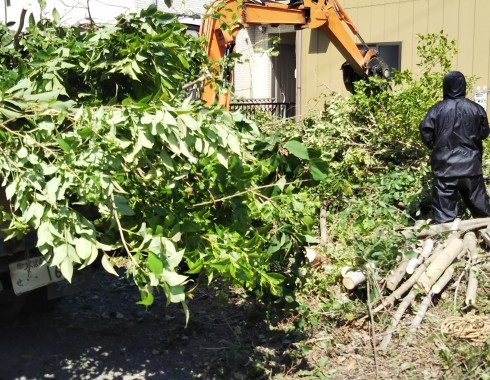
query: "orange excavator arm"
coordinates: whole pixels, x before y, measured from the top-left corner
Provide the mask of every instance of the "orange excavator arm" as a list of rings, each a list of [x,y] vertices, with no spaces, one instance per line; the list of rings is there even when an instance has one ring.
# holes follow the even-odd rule
[[[293,25],[299,28],[319,29],[326,33],[329,39],[347,61],[343,66],[344,72],[344,81],[348,89],[352,92],[352,81],[371,75],[380,75],[387,78],[390,74],[388,66],[378,57],[378,53],[373,49],[368,49],[351,19],[347,15],[337,0],[293,0],[288,4],[265,0],[217,0],[211,6],[205,16],[200,29],[200,34],[207,40],[207,54],[212,62],[216,62],[231,53],[234,48],[237,34],[242,28],[253,25]],[[206,83],[201,98],[209,105],[217,99],[219,104],[229,108],[230,94],[217,95],[213,83]],[[367,49],[362,53],[346,28],[347,26]],[[224,80],[231,80],[231,73],[220,73],[230,76]],[[219,66],[215,66],[216,71],[220,72]]]

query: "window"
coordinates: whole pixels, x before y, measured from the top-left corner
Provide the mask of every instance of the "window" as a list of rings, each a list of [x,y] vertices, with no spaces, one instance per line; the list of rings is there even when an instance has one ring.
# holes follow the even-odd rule
[[[386,62],[391,69],[395,69],[399,71],[401,70],[401,43],[381,43],[377,44],[368,44],[369,48],[377,50],[379,52],[379,56]],[[358,45],[360,49],[364,50],[364,46]]]

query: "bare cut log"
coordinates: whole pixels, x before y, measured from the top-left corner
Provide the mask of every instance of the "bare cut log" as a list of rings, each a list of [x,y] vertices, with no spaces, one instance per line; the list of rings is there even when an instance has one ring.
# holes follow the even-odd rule
[[[427,262],[421,264],[413,274],[403,283],[394,291],[387,297],[382,300],[381,304],[376,307],[373,311],[373,313],[376,313],[387,307],[392,305],[396,300],[400,298],[411,289],[421,275],[429,264],[430,260],[425,261]]]
[[[451,240],[447,246],[431,260],[431,263],[417,281],[417,285],[424,289],[427,294],[433,285],[464,249],[463,239],[457,238]]]
[[[413,320],[409,330],[410,333],[415,333],[424,317],[432,301],[432,292],[429,292],[420,304],[416,315]]]
[[[400,298],[410,290],[415,284],[419,278],[437,255],[444,250],[447,245],[454,239],[458,239],[459,235],[458,233],[453,233],[446,241],[444,244],[440,244],[434,251],[434,253],[427,258],[426,261],[421,264],[409,278],[387,297],[383,299],[381,303],[373,310],[373,313],[376,313],[387,307],[392,305],[396,300]]]
[[[326,261],[326,257],[319,250],[314,247],[306,247],[305,250],[305,255],[311,267],[312,266],[316,266]]]
[[[320,210],[320,245],[322,246],[326,245],[328,240],[327,225],[326,219],[327,213],[326,207],[322,207]]]
[[[466,291],[465,304],[467,306],[474,306],[476,302],[477,289],[478,285],[478,279],[477,275],[478,271],[476,264],[478,257],[478,251],[476,235],[473,233],[467,233],[464,238],[465,245],[467,245],[467,250],[469,258],[470,264],[467,287]]]
[[[423,243],[422,247],[422,251],[418,257],[412,258],[409,262],[406,269],[406,273],[410,275],[414,273],[416,267],[417,267],[428,258],[431,254],[433,250],[434,246],[434,240],[432,239],[426,239]]]
[[[480,235],[483,239],[488,247],[490,247],[490,231],[489,229],[490,225],[485,229],[478,230]]]
[[[474,266],[473,265],[470,269],[469,274],[466,292],[465,303],[466,306],[475,306],[476,302],[478,283],[478,269]]]
[[[379,348],[385,351],[390,343],[392,335],[396,329],[397,326],[403,315],[406,311],[413,301],[415,297],[415,293],[412,289],[403,299],[398,308],[395,314],[390,327],[386,332],[385,336],[384,336],[382,341],[379,346]]]
[[[422,261],[420,258],[420,254],[419,256],[411,258],[408,263],[406,267],[406,273],[410,275],[415,271],[415,269]]]
[[[476,258],[478,250],[477,246],[477,242],[476,235],[475,233],[470,231],[470,232],[466,233],[463,238],[464,245],[470,259],[473,260],[473,258]]]
[[[416,315],[413,320],[409,330],[411,333],[415,333],[421,323],[427,312],[428,308],[432,302],[432,298],[434,294],[439,294],[447,285],[452,278],[454,271],[454,266],[450,265],[444,272],[432,287],[429,292],[420,304]]]
[[[366,281],[366,277],[363,271],[359,270],[357,271],[351,271],[347,272],[342,281],[343,285],[348,289],[351,290],[355,288]]]
[[[434,294],[440,294],[452,278],[454,273],[454,266],[452,265],[447,268],[443,274],[436,282],[432,287],[430,291]]]
[[[454,222],[439,224],[431,225],[418,231],[417,232],[417,228],[410,228],[403,231],[402,234],[407,238],[413,238],[415,237],[420,238],[431,237],[435,236],[444,232],[453,231],[458,231],[463,232],[480,229],[487,226],[490,222],[490,218],[475,218],[477,219],[472,219],[460,221],[459,224]]]
[[[395,290],[404,277],[406,273],[406,269],[409,263],[410,259],[404,256],[401,260],[399,265],[398,266],[386,279],[386,287],[391,291]]]

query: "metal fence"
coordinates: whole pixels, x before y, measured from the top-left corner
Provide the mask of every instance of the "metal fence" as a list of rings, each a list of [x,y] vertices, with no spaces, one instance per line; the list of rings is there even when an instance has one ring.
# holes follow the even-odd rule
[[[230,110],[232,111],[239,110],[250,118],[259,111],[267,113],[276,118],[289,118],[295,116],[295,103],[291,102],[275,102],[273,98],[262,98],[258,99],[233,99],[230,104]]]

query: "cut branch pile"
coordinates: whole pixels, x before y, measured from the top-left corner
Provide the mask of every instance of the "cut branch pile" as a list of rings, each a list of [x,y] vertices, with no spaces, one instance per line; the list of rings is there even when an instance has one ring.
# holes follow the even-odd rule
[[[404,235],[411,238],[416,237],[420,240],[412,257],[402,257],[397,267],[383,280],[385,289],[391,292],[386,296],[381,298],[371,305],[370,314],[374,315],[382,311],[389,310],[397,304],[397,308],[393,315],[390,325],[383,334],[383,338],[379,345],[379,349],[386,350],[396,329],[408,309],[414,309],[414,316],[407,315],[406,319],[412,317],[408,333],[414,334],[419,327],[434,299],[446,289],[454,290],[455,309],[457,295],[462,280],[466,275],[466,294],[461,312],[475,307],[477,295],[479,272],[481,268],[482,260],[486,255],[479,255],[480,250],[489,250],[490,244],[490,218],[481,218],[462,221],[458,219],[451,223],[419,227],[404,231]],[[452,335],[465,338],[460,329],[464,330],[464,326],[458,327],[458,320],[452,319],[443,332],[460,331]],[[485,331],[490,331],[490,320],[487,316],[486,320]],[[474,340],[474,333],[468,335],[468,339]],[[466,320],[460,324],[469,325]]]

